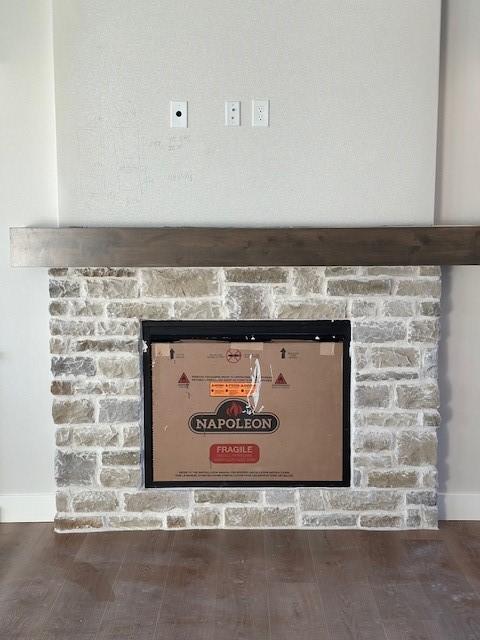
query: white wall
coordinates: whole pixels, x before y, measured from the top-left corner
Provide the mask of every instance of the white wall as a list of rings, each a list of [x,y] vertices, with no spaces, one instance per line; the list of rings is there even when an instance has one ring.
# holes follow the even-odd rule
[[[439,464],[440,491],[445,494],[441,500],[442,514],[449,518],[480,518],[480,405],[480,266],[444,268],[444,276],[441,359],[440,366],[443,425],[440,431]],[[476,0],[450,0],[444,3],[444,19],[442,39],[444,61],[441,81],[436,223],[480,224],[480,2]]]
[[[431,224],[433,220],[440,0],[295,0],[61,0],[54,0],[55,65],[61,225],[254,225]],[[249,100],[254,97],[271,99],[271,128],[261,129],[250,127]],[[187,130],[169,129],[168,107],[169,99],[189,99],[190,126]],[[243,127],[226,129],[223,124],[223,104],[226,99],[242,99]]]
[[[1,197],[0,220],[0,279],[2,307],[0,317],[0,520],[50,519],[53,512],[53,430],[49,389],[48,283],[46,269],[13,269],[9,267],[9,226],[57,224],[57,211],[51,8],[49,0],[0,0],[0,185]]]

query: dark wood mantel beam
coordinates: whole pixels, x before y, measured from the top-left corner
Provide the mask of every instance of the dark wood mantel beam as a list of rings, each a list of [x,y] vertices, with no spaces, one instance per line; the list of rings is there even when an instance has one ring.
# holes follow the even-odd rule
[[[253,266],[391,265],[415,265],[480,264],[480,226],[432,226],[428,227],[297,228],[169,228],[72,227],[56,228],[11,228],[11,265],[21,267],[109,266],[178,267]]]

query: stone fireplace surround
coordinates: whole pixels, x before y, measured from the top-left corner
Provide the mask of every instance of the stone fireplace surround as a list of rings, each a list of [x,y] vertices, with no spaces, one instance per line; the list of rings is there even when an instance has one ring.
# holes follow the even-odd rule
[[[436,528],[436,430],[440,420],[438,410],[437,355],[439,328],[440,267],[324,267],[150,268],[62,268],[49,271],[53,412],[56,433],[57,531],[121,529],[220,528],[372,528],[377,529]],[[140,319],[347,319],[352,322],[352,488],[180,489],[142,489],[141,383],[140,376]]]

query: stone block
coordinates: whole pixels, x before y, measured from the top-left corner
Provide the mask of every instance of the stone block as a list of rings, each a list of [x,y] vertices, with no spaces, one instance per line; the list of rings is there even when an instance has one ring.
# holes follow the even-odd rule
[[[306,527],[325,528],[351,528],[356,527],[358,515],[357,514],[351,513],[330,513],[326,514],[302,514],[302,526]]]
[[[391,449],[393,444],[393,438],[391,432],[373,431],[372,432],[366,431],[358,431],[355,433],[354,446],[355,451],[369,452],[372,453]]]
[[[121,357],[100,357],[98,361],[98,374],[109,378],[128,378],[126,379],[137,378],[140,374],[140,363],[138,357],[123,356]]]
[[[363,510],[367,511],[370,510],[396,510],[402,503],[402,496],[399,492],[375,491],[348,491],[341,490],[337,491],[333,491],[327,494],[329,508],[333,510],[354,510],[358,511]]]
[[[375,301],[364,300],[360,299],[353,299],[350,303],[350,317],[375,317],[378,311],[377,304]]]
[[[333,296],[358,296],[389,295],[391,290],[391,281],[387,279],[332,279],[327,281],[327,294]]]
[[[64,356],[53,356],[51,362],[51,371],[54,376],[76,376],[81,375],[92,376],[96,374],[96,366],[93,358],[80,356],[76,357]]]
[[[72,499],[72,504],[74,512],[104,512],[117,510],[118,506],[118,500],[115,493],[102,491],[82,491],[82,492],[75,494]]]
[[[300,509],[303,511],[325,511],[327,508],[327,501],[325,491],[320,489],[301,488],[299,491]]]
[[[411,342],[417,342],[436,343],[439,338],[439,323],[437,319],[433,320],[412,320],[409,325],[408,332],[408,340]]]
[[[207,508],[195,508],[191,515],[191,525],[195,527],[218,527],[221,521],[220,517],[220,513],[217,509]]]
[[[272,317],[273,311],[273,301],[271,288],[257,285],[237,285],[227,287],[225,303],[228,316],[231,319],[268,319]]]
[[[249,490],[225,489],[216,490],[212,489],[203,490],[199,489],[194,492],[194,501],[197,503],[213,504],[248,503],[252,503],[259,502],[261,495],[259,491]]]
[[[423,301],[418,304],[418,311],[419,315],[426,316],[430,316],[439,317],[441,309],[439,301]]]
[[[58,427],[55,432],[55,441],[57,446],[69,446],[71,442],[72,436],[72,429],[69,427]]]
[[[139,343],[137,339],[126,338],[118,338],[114,339],[104,338],[102,339],[84,339],[78,340],[75,344],[75,350],[78,352],[84,352],[88,351],[97,352],[111,352],[134,353],[139,352]]]
[[[418,372],[407,369],[399,370],[378,369],[375,371],[356,373],[355,378],[357,382],[371,382],[388,381],[409,380],[418,379],[419,375]]]
[[[49,342],[50,350],[50,354],[63,354],[67,353],[71,351],[71,337],[62,338],[64,337],[51,337]]]
[[[384,488],[408,488],[417,487],[419,480],[418,475],[415,471],[405,470],[387,470],[383,471],[371,471],[368,475],[367,484],[369,487]]]
[[[288,276],[288,270],[280,267],[250,267],[246,268],[228,268],[224,269],[226,282],[243,283],[283,283],[287,282]]]
[[[427,491],[424,490],[420,491],[411,491],[407,493],[407,505],[422,505],[432,507],[437,505],[437,495],[435,491]]]
[[[117,467],[105,468],[105,467],[101,470],[100,477],[101,486],[115,488],[123,488],[138,487],[141,482],[141,472],[140,468],[130,468],[126,467],[122,468]]]
[[[130,512],[144,512],[148,511],[155,512],[164,512],[176,509],[185,509],[189,507],[189,493],[186,491],[161,489],[157,490],[150,489],[145,491],[140,491],[136,493],[124,493],[125,511]]]
[[[368,411],[356,411],[354,414],[354,425],[357,427],[372,427],[376,426],[381,427],[413,427],[419,425],[419,413],[412,413],[396,411],[386,412]]]
[[[121,465],[134,466],[140,464],[140,452],[136,450],[120,450],[116,451],[102,451],[102,464],[106,466],[116,466]]]
[[[122,423],[136,422],[139,418],[140,414],[140,404],[138,400],[124,400],[113,398],[99,401],[100,410],[99,415],[99,422]]]
[[[356,321],[353,325],[353,340],[357,342],[370,343],[377,343],[394,342],[406,339],[407,333],[406,323],[401,320],[376,320],[378,321],[369,320],[367,321]]]
[[[64,515],[55,517],[54,526],[54,530],[58,532],[72,531],[77,530],[99,529],[103,528],[103,520],[101,516],[62,516]]]
[[[277,315],[278,319],[289,319],[293,320],[298,319],[342,319],[346,317],[346,302],[326,299],[317,299],[305,302],[294,300],[286,300],[279,303]]]
[[[419,275],[424,276],[433,276],[440,277],[441,275],[441,268],[439,265],[435,265],[429,266],[424,265],[419,267]]]
[[[417,367],[420,365],[420,351],[414,347],[393,347],[372,347],[371,352],[371,361],[373,366],[379,368],[384,368]]]
[[[401,516],[387,515],[361,515],[359,524],[362,528],[385,529],[397,529],[402,528],[403,524],[403,519]]]
[[[408,280],[402,280],[397,283],[396,295],[401,296],[418,296],[426,298],[439,298],[441,291],[441,285],[439,280],[435,279],[426,279],[424,280],[416,278]]]
[[[382,310],[384,316],[391,317],[410,317],[415,315],[415,308],[413,302],[406,300],[393,298],[383,301]]]
[[[108,526],[115,529],[134,530],[148,530],[163,529],[163,518],[156,516],[148,516],[142,516],[138,517],[128,516],[108,516],[107,518]]]
[[[138,379],[132,379],[111,381],[107,381],[87,379],[82,379],[72,382],[74,394],[91,395],[140,396],[140,384]]]
[[[146,269],[141,271],[141,295],[145,297],[151,297],[160,298],[164,297],[173,298],[211,296],[219,295],[219,285],[218,272],[216,269],[204,268],[161,268],[159,269]]]
[[[88,279],[85,283],[87,296],[93,298],[120,299],[128,299],[138,297],[139,291],[138,283],[132,278],[123,279],[117,278],[98,278],[96,279]]]
[[[265,498],[266,504],[270,505],[293,504],[295,503],[295,490],[291,489],[278,487],[279,488],[267,489],[265,492]]]
[[[69,494],[65,492],[61,491],[56,491],[56,512],[65,512],[69,511],[70,507],[70,501]]]
[[[414,384],[406,385],[398,385],[396,389],[396,403],[399,408],[404,409],[437,409],[439,405],[439,393],[437,384]]]
[[[437,470],[434,466],[422,472],[422,483],[423,487],[437,489]]]
[[[427,465],[435,465],[437,458],[437,438],[435,432],[427,431],[402,431],[397,435],[398,460],[400,464],[416,466]]]
[[[392,453],[378,453],[363,453],[354,455],[353,462],[354,468],[374,469],[379,468],[391,468],[393,461]]]
[[[327,266],[323,269],[325,269],[325,276],[328,277],[354,276],[359,274],[360,270],[359,267],[353,266],[334,266]]]
[[[68,335],[73,336],[92,336],[95,332],[95,323],[90,320],[66,320],[55,318],[50,319],[50,333],[53,337],[57,335],[62,336]]]
[[[129,320],[126,319],[122,320],[101,320],[96,323],[96,334],[100,336],[139,336],[140,332],[140,329],[138,320]]]
[[[97,465],[97,458],[95,452],[71,452],[60,450],[56,450],[55,465],[55,474],[57,486],[89,485],[94,484]]]
[[[325,285],[325,270],[321,267],[298,267],[293,270],[292,280],[293,290],[296,296],[307,296],[324,293]]]
[[[384,408],[389,406],[390,402],[390,387],[386,385],[377,385],[379,384],[371,386],[363,386],[357,385],[355,388],[355,406],[359,408],[363,407]]]
[[[72,442],[75,447],[100,447],[117,446],[119,443],[119,435],[118,431],[115,427],[107,426],[91,426],[87,427],[74,427],[72,430]]]
[[[123,429],[123,446],[126,447],[139,448],[141,444],[140,428],[137,426],[125,426]]]
[[[186,527],[186,520],[185,516],[179,515],[167,515],[166,522],[167,528],[172,529],[181,529]]]
[[[141,302],[109,302],[106,308],[107,315],[112,318],[123,318],[127,319],[132,318],[150,320],[162,320],[170,318],[173,312],[172,304],[169,302],[157,302],[153,303]]]
[[[235,528],[265,528],[290,527],[295,525],[295,509],[292,507],[227,507],[225,510],[225,526]]]
[[[357,371],[365,368],[369,365],[370,361],[370,353],[368,348],[354,345],[352,349],[352,363],[354,367]]]
[[[403,277],[414,276],[417,272],[417,266],[395,266],[397,265],[379,266],[376,265],[374,266],[365,267],[365,270],[368,275],[375,276],[405,276]]]
[[[222,317],[222,306],[218,301],[204,300],[178,300],[174,302],[174,309],[173,314],[176,319],[187,319],[191,320],[204,319],[212,320],[213,319],[218,319]]]
[[[101,278],[114,277],[118,278],[125,277],[135,277],[138,271],[134,268],[126,267],[88,267],[86,268],[74,268],[70,271],[75,275],[87,278]]]
[[[72,381],[60,380],[52,380],[50,390],[52,395],[72,395],[74,391],[74,387]]]
[[[64,400],[54,399],[52,407],[52,413],[54,424],[73,424],[90,423],[94,421],[94,406],[91,401],[86,399],[72,400]]]
[[[81,291],[80,282],[75,280],[59,280],[51,279],[49,282],[49,290],[50,298],[73,298],[81,296]]]

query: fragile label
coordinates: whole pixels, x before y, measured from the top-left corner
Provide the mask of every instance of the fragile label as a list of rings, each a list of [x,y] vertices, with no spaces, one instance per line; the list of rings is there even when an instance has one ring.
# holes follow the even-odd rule
[[[260,450],[257,444],[215,444],[210,446],[210,461],[214,463],[249,463],[253,464],[258,462],[260,457]]]
[[[255,393],[256,385],[249,382],[233,381],[222,381],[218,382],[210,382],[210,397],[247,397]]]

